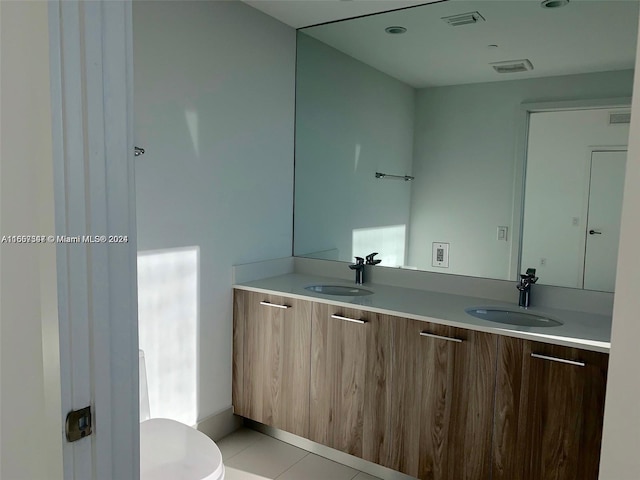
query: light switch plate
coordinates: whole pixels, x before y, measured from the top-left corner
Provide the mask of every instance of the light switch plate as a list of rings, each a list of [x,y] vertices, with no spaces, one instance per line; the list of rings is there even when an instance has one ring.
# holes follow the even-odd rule
[[[449,267],[449,243],[434,242],[432,245],[432,266],[436,267],[447,268]]]
[[[508,227],[506,226],[498,226],[497,229],[497,240],[502,241],[507,241],[508,239]]]

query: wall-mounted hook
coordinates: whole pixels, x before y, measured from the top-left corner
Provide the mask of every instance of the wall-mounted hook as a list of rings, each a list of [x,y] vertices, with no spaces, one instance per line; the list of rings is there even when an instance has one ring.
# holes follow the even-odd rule
[[[137,157],[144,154],[145,152],[145,150],[144,149],[140,147],[134,146],[134,155]]]

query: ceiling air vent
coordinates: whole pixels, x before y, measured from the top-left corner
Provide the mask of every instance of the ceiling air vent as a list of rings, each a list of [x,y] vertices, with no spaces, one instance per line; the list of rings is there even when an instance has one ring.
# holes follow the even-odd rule
[[[626,113],[610,113],[609,116],[609,125],[624,124],[630,124],[631,115],[630,111]]]
[[[484,18],[479,12],[475,11],[451,16],[443,17],[442,18],[448,25],[453,26],[460,26],[484,22],[485,20]]]
[[[527,59],[523,59],[521,60],[513,60],[491,63],[490,64],[496,72],[501,73],[514,73],[530,71],[534,68],[531,62]]]

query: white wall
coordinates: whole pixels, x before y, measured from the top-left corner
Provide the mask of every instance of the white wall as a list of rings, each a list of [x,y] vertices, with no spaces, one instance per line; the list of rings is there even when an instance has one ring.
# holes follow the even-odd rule
[[[231,265],[292,255],[293,154],[295,30],[239,2],[157,2],[135,1],[133,7],[134,15],[135,139],[147,152],[136,160],[138,243],[139,251],[200,247],[198,362],[198,418],[202,419],[231,406],[232,310]]]
[[[426,270],[492,278],[506,279],[509,275],[512,226],[516,145],[520,126],[519,108],[522,102],[543,102],[631,96],[633,71],[612,72],[421,89],[417,94],[414,174],[416,178],[412,190],[411,228],[409,242],[409,263]],[[449,270],[431,267],[431,242],[450,242]],[[498,226],[509,226],[509,241],[498,241],[495,234]]]
[[[640,238],[640,218],[637,213],[640,203],[640,189],[636,188],[640,181],[640,94],[640,76],[636,76],[634,83],[635,91],[633,102],[622,215],[622,220],[613,316],[612,341],[609,365],[600,471],[600,480],[637,480],[640,476],[640,411],[638,399],[640,398],[640,374],[638,370],[638,340],[640,336],[640,324],[638,313],[640,309],[640,296],[638,290],[640,283],[640,256],[638,252],[638,238]],[[640,49],[637,49],[636,66],[640,65]]]
[[[413,149],[414,93],[413,88],[306,35],[299,33],[296,104],[296,154],[295,255],[302,255],[329,250],[337,250],[336,260],[352,261],[352,229],[408,225],[411,182],[375,179],[375,172],[400,175],[411,174]],[[381,235],[374,233],[378,244],[376,250],[384,256],[385,249],[381,242]],[[355,253],[367,255],[372,250]]]
[[[587,220],[591,163],[591,146],[627,146],[629,134],[629,124],[609,125],[609,112],[628,113],[628,109],[600,109],[550,112],[538,112],[530,114],[523,223],[522,260],[522,271],[529,267],[535,267],[540,279],[538,283],[577,288],[582,288],[585,256],[585,231]],[[612,261],[611,272],[615,266]],[[540,263],[543,257],[546,263]]]
[[[57,344],[57,322],[55,246],[51,244],[38,246],[2,243],[0,247],[0,359],[1,369],[0,478],[7,480],[33,480],[62,478],[62,460],[60,418],[60,381],[57,371],[50,371],[57,363],[49,355]],[[50,95],[49,90],[49,45],[46,2],[20,2],[2,1],[0,5],[0,81],[1,85],[0,154],[0,235],[33,235],[52,234],[54,230]],[[43,367],[43,343],[47,357],[47,366]]]

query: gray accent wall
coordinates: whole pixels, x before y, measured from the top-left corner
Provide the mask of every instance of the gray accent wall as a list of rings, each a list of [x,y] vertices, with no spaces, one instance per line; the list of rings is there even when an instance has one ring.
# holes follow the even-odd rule
[[[133,3],[134,23],[135,101],[135,142],[146,150],[146,154],[136,159],[138,250],[168,250],[199,246],[198,363],[198,420],[219,412],[231,406],[232,265],[289,256],[292,249],[293,154],[294,116],[295,30],[240,2],[156,2],[137,1]]]

